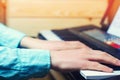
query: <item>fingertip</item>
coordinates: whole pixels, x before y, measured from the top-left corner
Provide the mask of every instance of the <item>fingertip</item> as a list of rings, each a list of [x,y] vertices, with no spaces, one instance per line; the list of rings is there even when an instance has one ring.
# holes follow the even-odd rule
[[[113,69],[111,68],[109,68],[104,71],[107,72],[112,73],[113,71]]]

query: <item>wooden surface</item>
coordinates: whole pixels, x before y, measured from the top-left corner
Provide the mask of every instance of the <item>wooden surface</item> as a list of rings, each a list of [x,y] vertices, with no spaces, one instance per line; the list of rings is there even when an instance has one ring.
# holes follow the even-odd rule
[[[50,0],[8,0],[8,6],[11,6],[9,7],[8,8],[8,15],[9,13],[8,17],[53,17],[51,18],[56,17],[64,17],[62,18],[66,17],[70,17],[74,18],[75,17],[79,18],[83,17],[87,18],[85,17],[94,17],[96,18],[101,17],[104,12],[106,5],[106,0],[54,0],[56,1]]]
[[[0,22],[5,24],[6,21],[5,20],[6,16],[5,11],[5,4],[0,0]]]
[[[50,0],[7,0],[7,25],[13,28],[17,29],[26,33],[29,35],[35,36],[38,31],[45,29],[59,29],[69,27],[75,27],[80,25],[91,24],[99,25],[99,23],[106,9],[107,5],[107,0],[54,0],[56,1]]]
[[[79,26],[81,25],[92,24],[99,25],[100,19],[92,19],[90,22],[89,19],[81,18],[73,18],[75,19],[71,18],[67,19],[69,18],[62,18],[64,19],[60,18],[61,19],[55,18],[44,18],[40,19],[42,18],[36,18],[38,19],[34,18],[30,19],[32,18],[10,18],[8,24],[9,26],[16,29],[26,33],[29,35],[36,36],[39,31],[49,29],[62,29],[66,28]]]

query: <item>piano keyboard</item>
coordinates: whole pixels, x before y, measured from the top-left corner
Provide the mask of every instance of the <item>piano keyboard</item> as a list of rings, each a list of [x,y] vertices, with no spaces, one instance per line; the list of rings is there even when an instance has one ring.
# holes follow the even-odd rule
[[[120,70],[114,70],[114,72],[112,73],[108,73],[96,71],[86,70],[81,70],[79,73],[86,79],[103,79],[111,77],[120,75]],[[60,38],[60,36],[59,38],[57,33],[57,35],[53,32],[55,31],[47,30],[42,30],[44,31],[40,31],[40,34],[47,40],[56,40],[60,41],[64,40]],[[77,40],[77,38],[74,39]],[[63,38],[64,38],[64,37],[63,36]]]

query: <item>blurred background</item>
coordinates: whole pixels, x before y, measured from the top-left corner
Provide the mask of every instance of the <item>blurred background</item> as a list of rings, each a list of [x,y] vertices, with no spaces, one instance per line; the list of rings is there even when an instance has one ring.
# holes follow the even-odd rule
[[[60,29],[70,27],[74,27],[87,24],[92,24],[99,25],[101,19],[106,9],[108,4],[108,0],[53,0],[55,1],[51,0],[0,0],[0,21],[4,23],[10,27],[17,29],[26,33],[29,35],[36,36],[36,32],[37,34],[40,30],[49,29]]]
[[[108,6],[112,0],[0,0],[0,22],[8,26],[23,32],[31,36],[38,36],[36,35],[40,32],[38,31],[49,29],[49,30],[54,29],[61,29],[75,27],[88,24],[92,24],[100,26],[100,22]],[[108,25],[110,23],[113,17],[114,13],[115,11],[116,13],[116,9],[120,3],[120,0],[114,0],[113,6],[111,10],[109,12],[108,21]],[[57,73],[53,71],[57,77],[60,77],[56,80],[65,80],[60,78],[61,76],[56,75]],[[47,76],[46,78],[42,79],[43,80],[45,79],[50,80],[47,78],[51,76]],[[35,78],[34,80],[36,80]]]

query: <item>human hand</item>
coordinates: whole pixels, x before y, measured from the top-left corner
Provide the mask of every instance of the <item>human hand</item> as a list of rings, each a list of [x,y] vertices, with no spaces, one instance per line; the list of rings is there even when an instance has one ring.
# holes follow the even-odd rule
[[[54,50],[61,50],[74,49],[86,48],[90,48],[88,47],[84,44],[78,41],[50,41],[44,40],[36,39],[29,37],[24,37],[21,41],[20,46],[28,48],[37,49],[41,49]]]
[[[63,71],[67,71],[82,70],[95,70],[107,72],[111,72],[114,70],[110,68],[109,67],[102,64],[100,63],[110,64],[118,66],[120,66],[120,60],[117,59],[107,53],[101,51],[84,48],[80,48],[82,49],[67,50],[59,51],[51,51],[51,68],[56,70]]]

